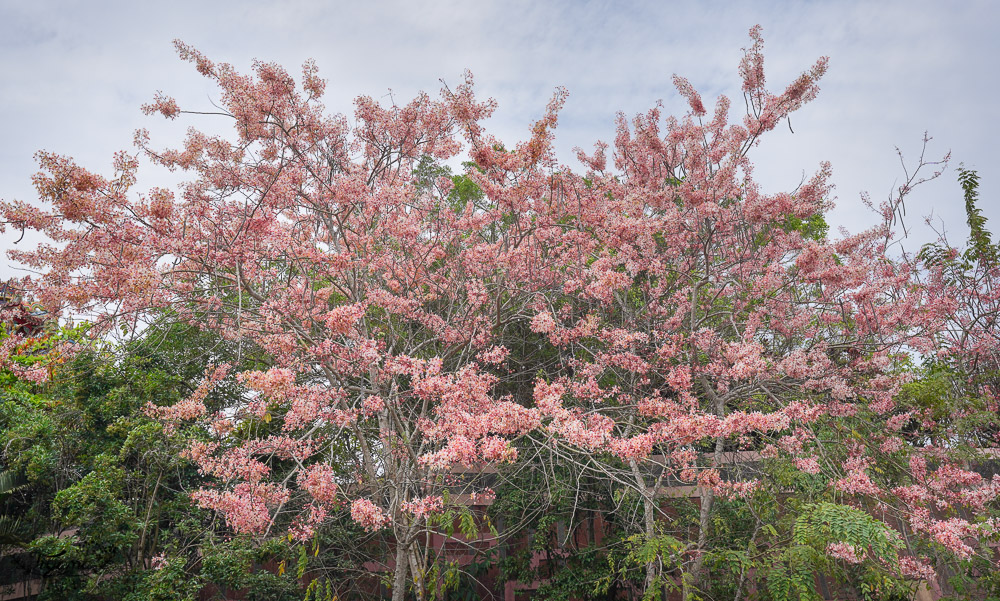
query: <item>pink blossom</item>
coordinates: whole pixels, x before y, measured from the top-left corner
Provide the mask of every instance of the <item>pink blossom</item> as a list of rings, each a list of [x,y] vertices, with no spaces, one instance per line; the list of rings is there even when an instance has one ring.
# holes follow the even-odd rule
[[[936,571],[929,561],[925,559],[912,557],[900,557],[900,569],[903,576],[905,577],[933,582],[936,581],[937,575]]]
[[[551,313],[543,311],[535,315],[531,322],[531,329],[535,332],[545,334],[549,334],[555,331],[556,327],[556,323],[552,317]]]
[[[324,318],[325,324],[331,335],[347,334],[359,319],[364,315],[365,309],[364,305],[357,304],[339,306],[329,311]]]
[[[491,436],[486,438],[480,443],[482,456],[485,461],[499,463],[512,463],[516,461],[517,455],[517,449],[511,446],[507,440],[496,436]]]
[[[428,496],[412,501],[402,503],[403,510],[410,513],[419,519],[434,513],[437,513],[443,510],[443,498],[440,496]]]
[[[330,504],[335,502],[338,490],[338,486],[335,480],[335,473],[331,465],[321,464],[315,464],[300,472],[298,478],[299,486],[308,491],[313,498],[320,502]]]
[[[862,552],[859,556],[857,551],[854,547],[842,542],[835,542],[829,544],[826,549],[826,554],[834,558],[842,560],[850,564],[860,564],[866,557],[866,553]]]
[[[975,536],[976,530],[970,523],[959,518],[954,518],[943,521],[933,521],[928,530],[935,540],[954,553],[961,559],[965,559],[973,555],[973,549],[966,543],[964,539]]]
[[[821,467],[816,457],[795,458],[794,462],[797,468],[809,474],[817,474],[821,472]]]
[[[164,95],[160,92],[156,93],[153,103],[142,106],[142,111],[148,115],[157,112],[170,119],[175,119],[181,111],[174,99]]]
[[[510,350],[502,345],[495,345],[486,350],[479,353],[477,357],[481,362],[498,365],[503,363],[510,354]]]
[[[389,522],[389,518],[383,513],[381,509],[368,499],[357,499],[351,503],[351,516],[354,521],[368,531],[376,531],[386,526]]]
[[[385,401],[380,397],[376,395],[373,395],[366,398],[363,402],[363,410],[366,415],[374,415],[385,410],[386,406]]]
[[[996,352],[997,269],[979,265],[957,278],[942,266],[894,256],[889,248],[902,197],[879,208],[882,221],[854,235],[815,235],[787,225],[829,214],[833,173],[825,163],[793,192],[764,193],[748,155],[763,136],[815,95],[828,63],[823,57],[779,93],[766,89],[761,28],[754,27],[739,70],[749,110],[730,122],[730,100],[720,97],[709,121],[704,100],[686,78],[673,78],[690,111],[671,118],[661,105],[617,122],[614,139],[580,155],[586,174],[558,162],[554,132],[566,91],[559,90],[521,144],[503,145],[484,128],[495,102],[475,98],[471,75],[436,98],[420,93],[409,102],[358,97],[352,117],[326,114],[317,100],[326,88],[313,63],[303,66],[301,84],[276,64],[258,62],[248,75],[178,42],[178,53],[218,86],[220,108],[236,125],[230,138],[192,130],[176,149],[152,148],[147,132],[134,136],[147,161],[190,176],[183,188],[137,193],[139,159],[134,154],[115,154],[112,173],[100,176],[55,153],[39,153],[38,202],[0,202],[0,228],[33,230],[52,242],[9,254],[37,274],[24,283],[42,307],[92,317],[94,337],[156,319],[206,331],[242,356],[265,365],[236,376],[243,386],[218,397],[226,406],[210,416],[208,394],[227,374],[208,371],[193,395],[170,408],[149,408],[172,429],[182,419],[207,430],[184,451],[207,481],[194,500],[220,513],[237,533],[267,532],[280,505],[284,524],[290,483],[313,500],[291,520],[293,536],[308,537],[333,508],[351,499],[351,518],[370,531],[439,511],[449,469],[515,461],[518,435],[548,442],[555,453],[586,453],[588,462],[636,465],[639,474],[672,473],[738,502],[761,483],[727,482],[699,450],[715,444],[768,458],[786,457],[803,473],[821,473],[820,457],[840,457],[846,439],[848,458],[826,492],[898,501],[916,534],[966,557],[987,529],[940,516],[982,511],[1000,495],[1000,482],[986,481],[950,457],[955,448],[920,446],[925,441],[965,441],[968,412],[961,408],[939,423],[931,410],[901,413],[907,366],[927,357],[971,372],[948,383],[957,398],[980,398],[993,410],[999,403],[974,366],[992,365]],[[474,164],[465,175],[483,194],[463,208],[445,201],[453,182],[438,177],[435,190],[416,186],[413,175],[421,156],[448,165],[466,151]],[[887,490],[873,461],[909,452],[910,478]],[[346,475],[320,458],[341,439],[365,466]],[[381,508],[357,494],[388,500],[387,490],[420,489],[422,498]],[[159,93],[144,110],[174,118],[184,114],[173,100]],[[835,543],[826,551],[845,562],[862,561],[865,551]],[[0,342],[0,364],[7,367],[23,338]],[[47,370],[10,365],[16,375],[41,381]],[[295,473],[275,482],[277,461]],[[927,431],[912,437],[904,430],[913,424]]]

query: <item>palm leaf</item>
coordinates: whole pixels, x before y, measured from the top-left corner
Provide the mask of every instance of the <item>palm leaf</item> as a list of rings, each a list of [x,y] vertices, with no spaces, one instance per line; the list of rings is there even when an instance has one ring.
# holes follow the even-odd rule
[[[4,505],[7,497],[15,492],[24,488],[26,484],[22,482],[16,473],[10,470],[0,471],[0,544],[11,544],[17,542],[19,539],[21,520],[12,515],[8,515]]]

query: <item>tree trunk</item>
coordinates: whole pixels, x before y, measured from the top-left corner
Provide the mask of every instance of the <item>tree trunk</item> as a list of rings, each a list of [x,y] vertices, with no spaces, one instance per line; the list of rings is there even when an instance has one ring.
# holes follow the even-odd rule
[[[655,500],[655,495],[658,485],[655,483],[651,491],[635,460],[629,462],[638,489],[643,498],[644,522],[644,534],[647,540],[651,540],[656,535],[655,526],[656,513]],[[657,575],[658,562],[655,558],[645,564],[646,572],[644,582],[644,593],[649,591]]]
[[[655,509],[652,495],[647,495],[644,490],[644,529],[647,540],[651,540],[655,535]],[[646,564],[646,572],[644,586],[644,593],[648,592],[653,586],[654,582],[657,577],[657,561],[655,558]]]
[[[426,562],[421,562],[419,551],[419,545],[413,545],[408,553],[410,564],[410,571],[412,575],[414,583],[417,601],[424,601],[427,597],[427,584],[425,578],[425,569]]]
[[[699,486],[700,498],[700,511],[699,528],[696,555],[691,565],[690,579],[685,578],[683,596],[685,601],[691,598],[693,591],[701,587],[704,575],[704,554],[708,548],[707,540],[710,528],[711,513],[714,502],[714,492],[712,488]],[[721,418],[725,415],[725,400],[718,396],[707,378],[702,377],[701,382],[704,389],[711,402],[715,414]],[[717,469],[721,465],[725,442],[723,435],[716,438],[713,457],[713,467]]]
[[[700,494],[700,511],[699,528],[696,555],[691,565],[690,579],[685,578],[683,594],[685,601],[691,598],[693,591],[699,589],[702,583],[704,564],[704,553],[707,549],[707,541],[710,524],[711,512],[714,501],[714,491],[708,487],[698,487]]]
[[[408,545],[402,541],[397,541],[396,561],[394,571],[394,577],[392,589],[392,601],[403,601],[405,596],[409,562]]]

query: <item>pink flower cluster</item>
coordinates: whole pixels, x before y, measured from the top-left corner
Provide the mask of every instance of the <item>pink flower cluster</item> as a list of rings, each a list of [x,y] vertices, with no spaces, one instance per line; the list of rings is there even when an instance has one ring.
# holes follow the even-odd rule
[[[926,560],[913,557],[907,556],[900,558],[900,571],[904,577],[932,582],[936,582],[937,573],[934,567]]]
[[[965,539],[976,537],[978,531],[974,526],[965,520],[958,518],[954,518],[943,521],[935,521],[930,525],[929,530],[934,539],[962,559],[970,557],[973,553],[973,549],[966,543]]]
[[[412,501],[402,503],[403,510],[413,515],[420,520],[434,513],[437,513],[443,510],[443,498],[440,496],[431,495]]]
[[[793,459],[795,466],[800,470],[810,474],[817,474],[821,472],[821,467],[816,456],[810,456],[808,457],[797,457]]]
[[[506,360],[510,353],[509,349],[502,345],[495,345],[479,353],[477,357],[481,362],[491,364],[498,365],[502,363]]]
[[[385,410],[386,406],[384,399],[377,395],[373,395],[365,398],[362,404],[362,409],[365,415],[370,416],[375,415]]]
[[[356,323],[365,314],[365,306],[361,304],[351,304],[336,307],[328,312],[324,318],[324,322],[328,330],[330,335],[339,335],[348,334]]]
[[[531,321],[531,330],[537,333],[550,334],[556,330],[556,323],[551,313],[545,311],[537,313]]]
[[[866,553],[862,552],[859,557],[856,549],[852,546],[842,542],[835,542],[829,544],[826,549],[826,554],[834,558],[842,560],[850,564],[860,564],[866,557]]]
[[[297,516],[290,527],[290,535],[296,540],[303,542],[308,541],[315,534],[315,528],[325,520],[327,516],[327,510],[324,506],[315,504],[310,504],[307,510],[307,514]]]
[[[335,504],[338,486],[335,480],[335,473],[331,465],[319,463],[310,466],[299,473],[298,480],[299,486],[308,491],[313,498],[322,503],[329,504]]]
[[[495,491],[491,488],[488,487],[480,491],[473,491],[470,495],[470,499],[473,504],[481,503],[486,504],[492,502],[496,497]]]
[[[882,489],[871,480],[867,470],[870,464],[870,460],[859,456],[850,457],[844,464],[848,474],[843,478],[838,480],[833,483],[834,488],[845,493],[860,495],[881,496],[883,493]]]
[[[295,384],[295,373],[289,368],[275,367],[265,371],[249,371],[241,372],[238,376],[239,381],[251,389],[259,392],[266,397],[273,400],[282,400]]]
[[[271,521],[271,517],[269,507],[274,507],[288,501],[289,495],[287,490],[273,483],[260,483],[254,484],[243,482],[235,485],[232,491],[204,489],[193,492],[191,497],[201,507],[219,511],[225,518],[228,525],[237,533],[261,533],[266,530]]]
[[[383,512],[383,511],[370,500],[361,498],[352,502],[351,507],[351,516],[354,521],[368,531],[376,531],[386,526],[391,521]]]

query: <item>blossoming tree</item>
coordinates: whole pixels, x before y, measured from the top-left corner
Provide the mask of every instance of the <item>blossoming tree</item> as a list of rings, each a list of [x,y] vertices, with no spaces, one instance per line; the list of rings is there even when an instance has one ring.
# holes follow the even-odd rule
[[[141,131],[136,141],[154,163],[191,172],[195,178],[176,192],[160,189],[133,195],[138,158],[118,153],[113,178],[98,177],[62,157],[40,152],[43,171],[34,182],[51,211],[16,202],[3,206],[6,223],[41,229],[59,245],[12,255],[47,272],[34,286],[38,300],[53,309],[91,315],[96,333],[123,326],[133,332],[150,318],[186,321],[267,356],[262,368],[231,374],[231,365],[208,366],[203,384],[189,399],[170,408],[150,408],[169,422],[202,420],[212,437],[194,442],[187,453],[215,483],[195,494],[201,505],[221,511],[235,532],[265,533],[296,490],[312,499],[291,525],[292,535],[306,539],[331,510],[347,505],[354,520],[369,531],[391,527],[397,546],[393,596],[402,599],[410,569],[419,582],[424,570],[415,542],[431,513],[442,510],[443,472],[453,465],[508,461],[513,455],[506,439],[538,426],[533,411],[491,392],[497,377],[489,371],[507,352],[496,340],[520,302],[516,284],[530,267],[535,246],[519,228],[496,229],[503,199],[482,207],[448,195],[451,181],[415,182],[411,172],[423,156],[442,161],[458,152],[461,133],[472,135],[493,104],[474,100],[470,79],[437,102],[422,94],[405,106],[382,107],[369,98],[359,98],[353,128],[344,117],[326,117],[319,102],[325,84],[307,63],[300,92],[287,72],[272,64],[257,64],[252,78],[178,43],[179,53],[221,86],[224,113],[233,120],[238,136],[233,142],[191,131],[180,150],[153,151]],[[242,404],[208,416],[203,399],[214,384],[233,375],[247,388]],[[522,154],[535,164],[546,158],[545,126],[554,122],[554,107]],[[172,100],[161,95],[145,110],[176,118],[180,111]],[[260,438],[246,435],[253,423],[280,420],[280,431]],[[275,461],[291,462],[296,468],[279,483],[269,478]],[[333,450],[345,446],[352,465],[331,464]]]
[[[899,200],[884,206],[883,221],[869,231],[832,241],[821,218],[829,206],[829,165],[791,193],[763,194],[753,180],[748,153],[762,136],[815,96],[827,61],[823,58],[778,95],[765,88],[760,30],[755,28],[740,69],[748,114],[730,125],[728,99],[720,97],[710,118],[698,93],[681,77],[674,82],[691,107],[687,117],[662,121],[660,107],[620,124],[613,148],[599,142],[581,174],[555,162],[551,139],[565,93],[559,90],[526,142],[508,149],[480,125],[494,105],[474,98],[471,77],[436,101],[423,94],[401,107],[358,98],[354,120],[323,113],[324,82],[307,62],[299,85],[278,65],[257,63],[249,77],[178,42],[178,51],[221,88],[220,114],[234,122],[234,140],[191,131],[180,150],[155,150],[141,131],[135,141],[151,162],[190,173],[192,180],[178,189],[134,193],[139,157],[118,153],[113,177],[99,177],[63,157],[41,152],[36,187],[48,209],[17,201],[0,206],[6,227],[38,229],[57,243],[11,254],[44,274],[25,284],[49,310],[91,315],[97,335],[120,327],[134,333],[148,319],[184,321],[212,331],[263,358],[259,366],[208,365],[203,384],[190,398],[172,407],[150,408],[170,424],[194,420],[208,433],[186,451],[208,477],[197,502],[220,511],[235,532],[263,534],[286,522],[292,536],[307,540],[331,512],[345,510],[365,530],[391,529],[395,543],[393,599],[402,599],[410,576],[419,595],[427,591],[424,534],[454,488],[450,468],[515,461],[514,439],[531,431],[640,493],[647,539],[658,536],[665,479],[696,485],[700,515],[696,536],[679,547],[676,569],[689,593],[701,587],[716,496],[747,500],[770,479],[724,479],[725,453],[745,450],[760,460],[785,457],[799,472],[823,479],[827,497],[840,504],[811,506],[812,516],[850,506],[899,515],[908,528],[961,554],[973,552],[966,540],[993,530],[925,509],[936,499],[981,508],[1000,491],[940,454],[931,469],[906,428],[922,416],[900,406],[914,354],[934,354],[962,287],[947,283],[939,266],[922,273],[913,260],[890,257],[891,226]],[[865,544],[827,533],[829,555],[852,564],[876,553],[882,568],[905,577],[928,577],[932,571],[888,532],[875,529]],[[424,166],[455,157],[465,147],[473,165],[465,176],[480,192],[466,195],[447,177],[414,177]],[[203,401],[212,386],[230,377],[246,389],[239,403],[209,415]],[[875,461],[910,458],[903,488],[874,475]],[[666,582],[663,557],[646,563],[645,588],[652,590]],[[185,112],[161,94],[144,110],[174,119]],[[852,436],[852,423],[878,423],[871,438]],[[774,569],[793,569],[794,556],[780,555]],[[546,352],[523,348],[530,333]]]
[[[740,68],[748,113],[739,123],[728,124],[729,99],[720,98],[711,117],[689,82],[675,76],[675,85],[691,106],[685,118],[662,120],[658,109],[619,124],[611,170],[604,143],[578,158],[590,168],[585,178],[560,173],[556,189],[576,207],[546,233],[550,286],[538,295],[531,327],[559,350],[563,372],[537,384],[533,395],[546,429],[569,447],[586,450],[581,461],[606,464],[608,454],[625,465],[644,501],[646,539],[659,533],[657,515],[665,481],[688,482],[697,487],[700,515],[696,538],[680,541],[678,557],[657,557],[647,562],[646,587],[662,580],[659,567],[676,562],[687,594],[702,586],[715,497],[721,495],[754,504],[754,487],[764,484],[773,494],[780,485],[765,465],[761,477],[723,478],[723,466],[736,458],[785,461],[823,485],[818,497],[883,515],[883,544],[827,538],[829,555],[850,564],[867,559],[880,570],[905,578],[934,580],[932,567],[913,542],[903,543],[895,528],[923,536],[965,559],[998,534],[985,509],[996,502],[1000,484],[969,469],[969,462],[991,458],[973,449],[983,443],[984,424],[966,419],[963,432],[914,408],[914,358],[950,357],[962,364],[996,365],[995,268],[976,267],[970,276],[946,278],[940,267],[893,250],[893,229],[905,197],[931,164],[923,162],[893,198],[878,208],[879,222],[868,231],[830,240],[822,216],[828,208],[828,165],[791,193],[764,195],[753,180],[747,152],[787,115],[815,97],[827,61],[823,58],[778,95],[766,91],[760,32],[756,27]],[[975,391],[982,407],[961,399],[949,407],[958,415],[976,414],[992,432],[993,392],[989,387]],[[771,582],[802,565],[793,554],[781,553],[770,567]],[[794,540],[806,540],[807,519]],[[825,512],[823,505],[807,505],[805,510]],[[956,516],[971,511],[976,520]]]

